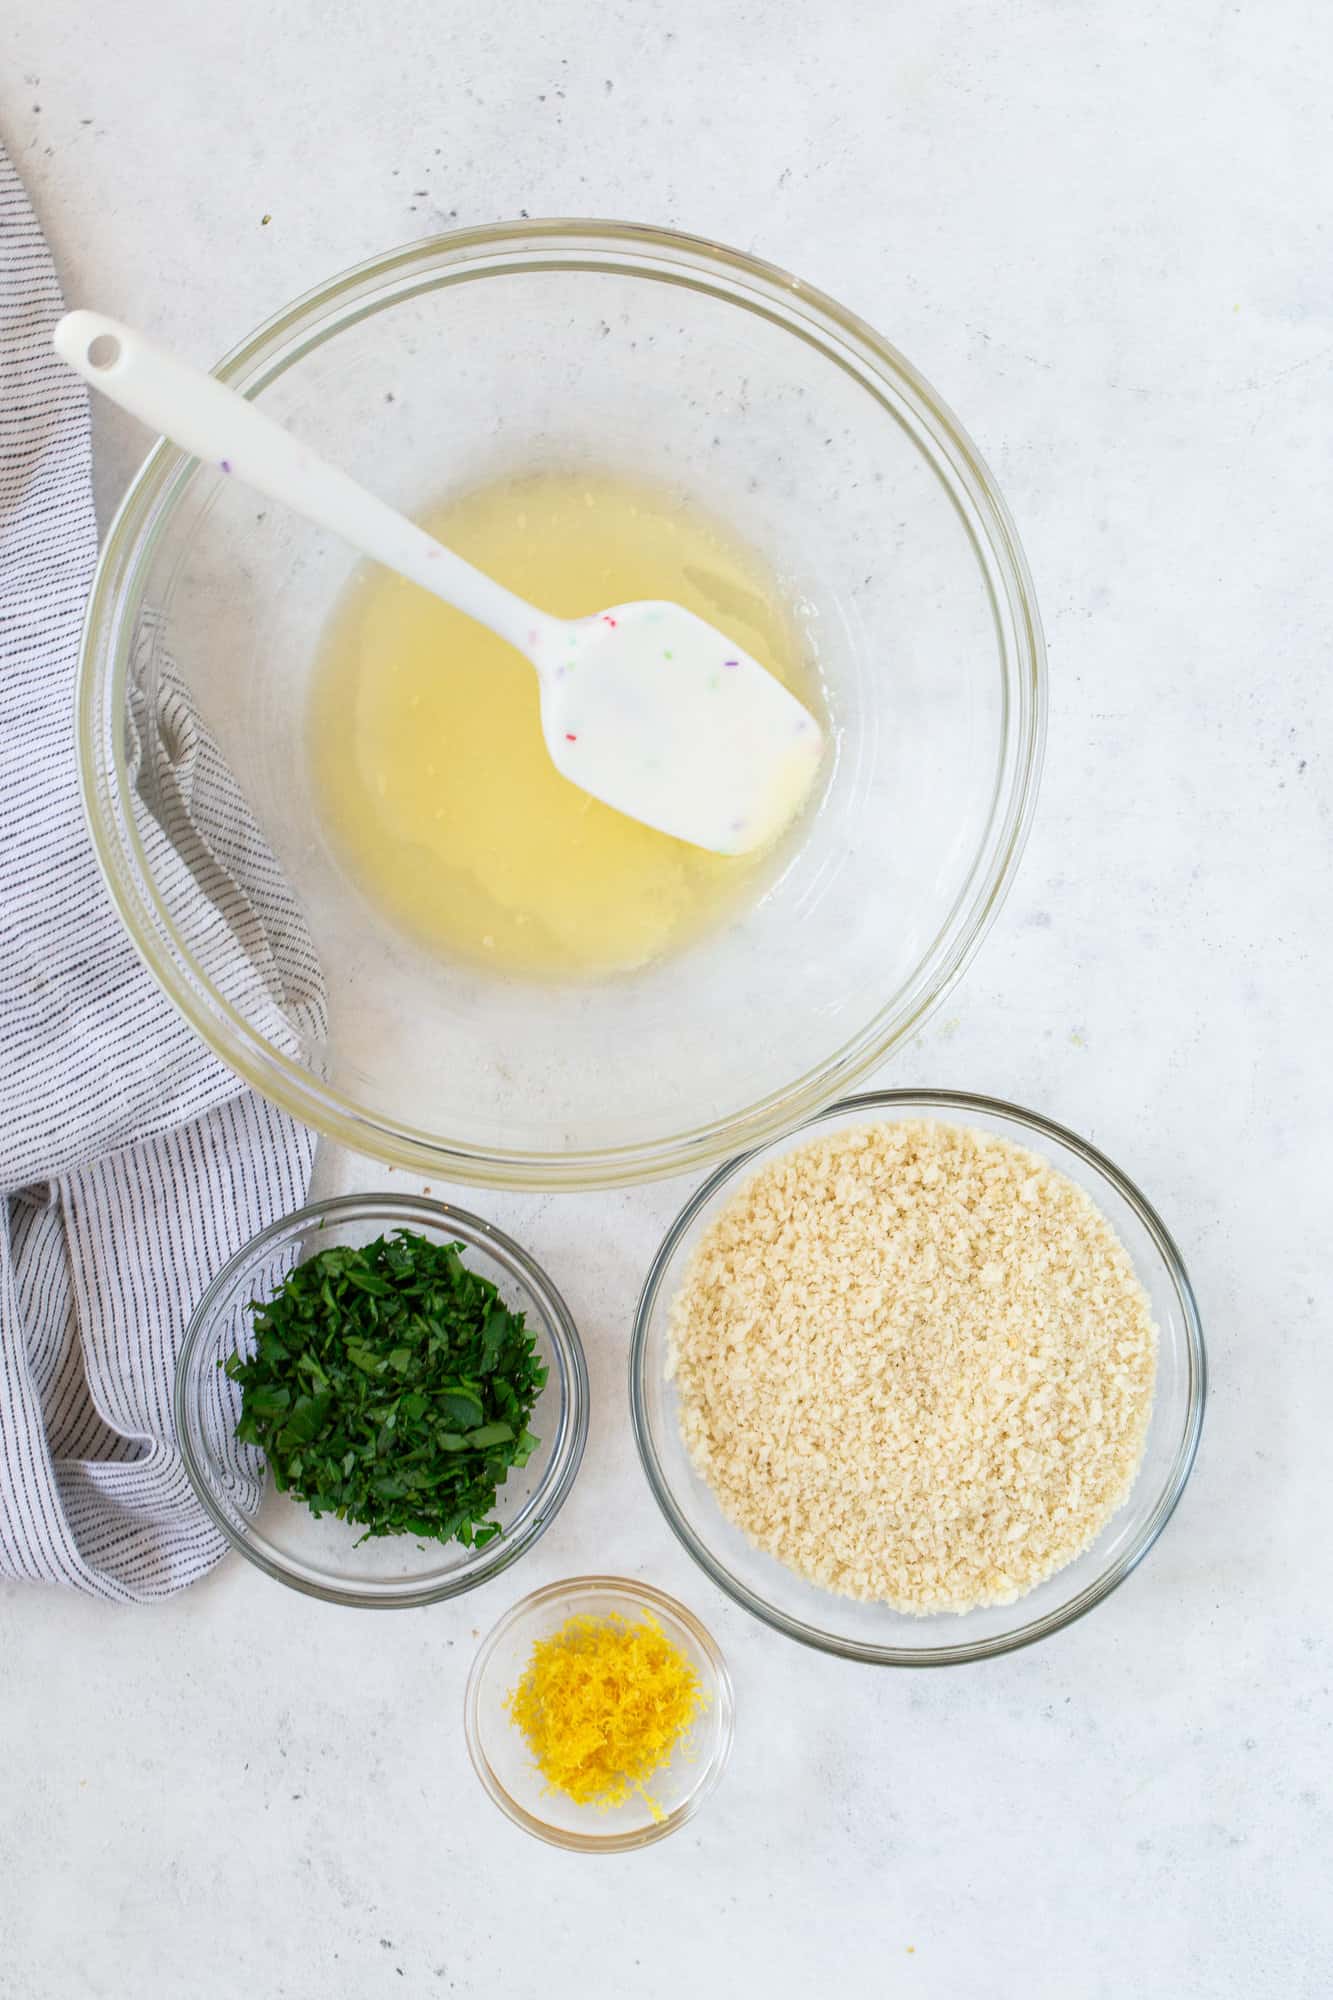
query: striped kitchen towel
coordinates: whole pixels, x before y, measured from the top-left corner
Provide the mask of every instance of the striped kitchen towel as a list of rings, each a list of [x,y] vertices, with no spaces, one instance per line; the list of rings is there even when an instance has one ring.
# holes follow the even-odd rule
[[[63,307],[53,264],[16,172],[0,150],[0,1575],[63,1584],[117,1601],[151,1601],[200,1577],[225,1547],[192,1497],[175,1441],[170,1402],[175,1353],[191,1308],[218,1267],[258,1229],[305,1198],[313,1157],[313,1135],[245,1088],[198,1040],[143,968],[119,924],[100,879],[78,797],[73,744],[73,689],[80,628],[97,552],[86,391],[52,354],[49,334]],[[188,759],[192,792],[208,795],[222,835],[209,856],[214,879],[220,853],[260,881],[208,888],[223,918],[220,949],[248,973],[261,918],[285,899],[272,861],[221,759],[170,671],[162,677],[174,759]],[[164,841],[174,837],[157,771],[146,810]],[[308,941],[301,933],[303,1001],[319,1007]],[[288,900],[281,913],[287,951],[300,921]]]

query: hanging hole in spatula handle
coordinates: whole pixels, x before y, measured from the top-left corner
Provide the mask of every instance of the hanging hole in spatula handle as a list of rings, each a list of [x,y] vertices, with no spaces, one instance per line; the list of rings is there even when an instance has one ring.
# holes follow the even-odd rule
[[[87,348],[86,357],[90,366],[100,372],[113,368],[120,359],[122,350],[119,339],[111,333],[102,333],[93,337]]]

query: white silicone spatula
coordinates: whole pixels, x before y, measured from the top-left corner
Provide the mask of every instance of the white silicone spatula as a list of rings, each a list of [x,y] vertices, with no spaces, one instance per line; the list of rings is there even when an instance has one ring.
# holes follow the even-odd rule
[[[116,321],[89,311],[74,311],[59,321],[53,337],[56,350],[91,386],[191,454],[293,510],[475,619],[521,651],[537,671],[544,738],[556,767],[571,781],[625,814],[703,848],[732,854],[759,847],[789,821],[811,788],[822,749],[821,730],[803,705],[740,646],[683,607],[667,602],[633,602],[567,622],[532,606],[475,568],[295,439],[248,400]]]

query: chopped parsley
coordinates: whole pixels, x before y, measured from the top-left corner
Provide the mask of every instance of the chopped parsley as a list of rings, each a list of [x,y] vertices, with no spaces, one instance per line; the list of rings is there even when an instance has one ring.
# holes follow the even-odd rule
[[[548,1373],[522,1315],[506,1308],[495,1285],[464,1265],[459,1244],[438,1244],[405,1229],[361,1247],[330,1247],[295,1267],[268,1302],[251,1302],[256,1346],[248,1358],[234,1351],[223,1366],[243,1394],[236,1438],[263,1451],[277,1487],[305,1502],[316,1516],[330,1513],[364,1527],[363,1538],[403,1534],[479,1548],[502,1533],[491,1512],[508,1471],[524,1465],[539,1442],[526,1427]]]

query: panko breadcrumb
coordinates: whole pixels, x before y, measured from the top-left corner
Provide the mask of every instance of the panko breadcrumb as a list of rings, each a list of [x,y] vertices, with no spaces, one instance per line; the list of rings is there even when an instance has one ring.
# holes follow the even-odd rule
[[[815,1584],[918,1615],[1012,1602],[1086,1549],[1128,1495],[1144,1446],[1156,1371],[1156,1328],[1128,1253],[1088,1194],[1034,1153],[994,1135],[935,1121],[908,1121],[842,1130],[789,1151],[746,1182],[703,1235],[671,1310],[668,1369],[678,1388],[680,1427],[691,1458],[729,1518],[755,1543]]]

